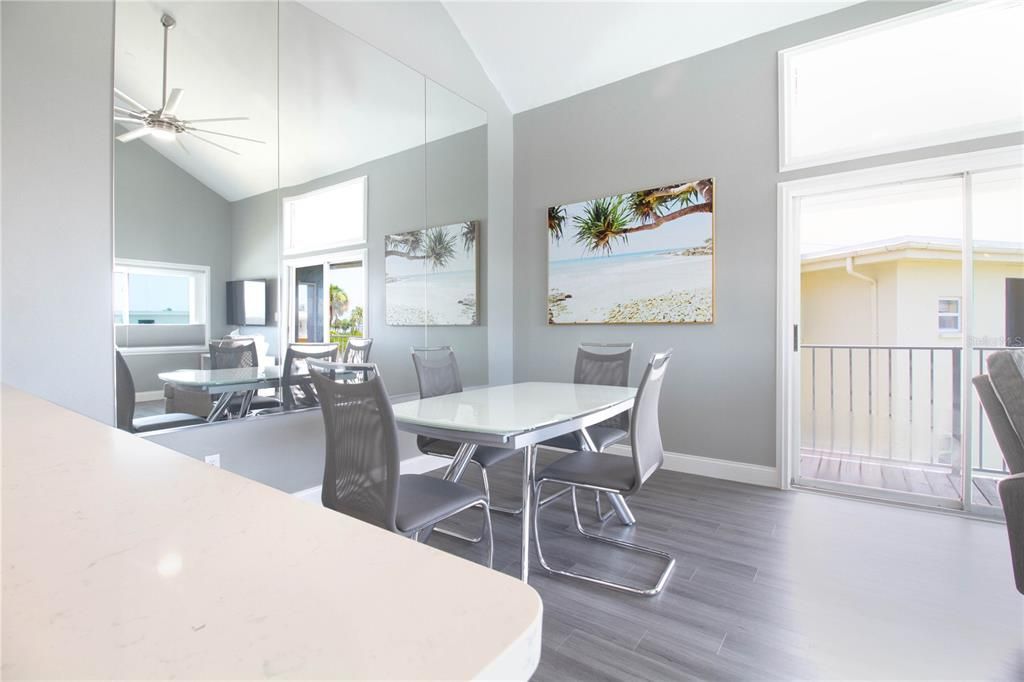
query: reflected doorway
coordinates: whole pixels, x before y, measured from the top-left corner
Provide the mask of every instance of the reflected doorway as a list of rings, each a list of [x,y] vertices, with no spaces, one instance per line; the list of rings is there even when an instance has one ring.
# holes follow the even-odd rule
[[[290,309],[285,316],[288,321],[288,341],[298,343],[337,343],[342,351],[350,338],[364,336],[367,328],[367,278],[364,250],[325,254],[286,260],[284,264],[287,275],[287,295],[283,298]]]

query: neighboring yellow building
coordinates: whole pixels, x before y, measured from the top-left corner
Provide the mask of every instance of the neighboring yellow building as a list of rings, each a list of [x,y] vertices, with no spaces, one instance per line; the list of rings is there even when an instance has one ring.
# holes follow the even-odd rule
[[[960,304],[962,284],[962,257],[959,244],[951,241],[903,239],[863,245],[805,256],[802,260],[801,294],[802,342],[806,344],[909,346],[956,346],[961,344]],[[1024,310],[1024,297],[1007,300],[1007,281],[1012,289],[1024,281],[1024,249],[1019,245],[980,243],[975,245],[974,272],[974,346],[1007,346],[1007,305]]]
[[[959,456],[959,370],[964,329],[961,319],[962,259],[959,243],[952,240],[895,239],[805,255],[801,263],[802,419],[804,449],[956,467]],[[973,345],[982,349],[1022,344],[1024,318],[1024,249],[1020,244],[980,243],[975,244]],[[983,422],[972,448],[975,467],[998,469],[1002,464],[987,422]],[[982,371],[983,350],[972,357],[974,373]]]

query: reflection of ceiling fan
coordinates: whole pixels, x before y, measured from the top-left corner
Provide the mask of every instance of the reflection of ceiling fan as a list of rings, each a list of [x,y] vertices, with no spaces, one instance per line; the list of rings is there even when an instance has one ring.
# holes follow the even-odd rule
[[[176,141],[183,150],[188,153],[179,135],[184,134],[234,154],[239,153],[195,133],[209,134],[262,144],[263,141],[195,127],[194,123],[207,123],[233,121],[246,121],[248,117],[233,117],[184,120],[175,116],[184,91],[179,88],[172,89],[168,96],[167,84],[168,33],[176,24],[175,19],[165,13],[160,19],[164,30],[163,57],[162,105],[157,111],[148,109],[115,87],[114,92],[116,97],[135,108],[130,109],[114,105],[114,121],[126,124],[134,124],[140,126],[116,137],[119,141],[126,142],[150,135],[159,140]]]

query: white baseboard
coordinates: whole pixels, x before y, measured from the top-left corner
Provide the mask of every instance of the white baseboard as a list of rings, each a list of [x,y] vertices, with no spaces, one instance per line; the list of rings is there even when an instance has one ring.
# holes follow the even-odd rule
[[[671,452],[666,451],[663,468],[673,471],[742,483],[777,488],[779,484],[778,474],[775,467],[771,467]],[[616,455],[631,456],[630,446],[619,444],[611,446],[605,451]]]
[[[149,401],[160,400],[164,398],[164,392],[161,388],[161,390],[138,392],[135,395],[136,403]]]
[[[421,454],[401,461],[400,470],[401,474],[416,474],[429,472],[448,465],[450,459]],[[293,493],[292,496],[304,501],[319,505],[321,504],[321,487],[319,485]]]

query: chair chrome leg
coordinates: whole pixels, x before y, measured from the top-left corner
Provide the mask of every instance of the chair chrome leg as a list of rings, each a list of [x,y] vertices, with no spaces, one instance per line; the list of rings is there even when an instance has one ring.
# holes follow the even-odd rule
[[[482,503],[480,506],[482,507],[484,514],[484,519],[485,531],[488,541],[487,568],[493,568],[494,544],[493,531],[490,510],[490,506],[486,503]]]
[[[490,510],[496,512],[514,516],[522,513],[523,507],[522,505],[517,509],[495,505],[492,498],[489,483],[488,475],[486,469],[482,467],[480,467],[484,491],[490,504]]]
[[[624,541],[588,532],[583,528],[580,518],[578,505],[574,486],[572,497],[574,521],[578,532],[586,538],[638,552],[654,555],[665,559],[668,563],[653,587],[639,587],[611,581],[585,574],[564,570],[554,569],[547,564],[542,551],[539,529],[539,505],[534,501],[534,511],[533,526],[536,549],[541,566],[550,573],[561,575],[625,592],[645,596],[654,596],[662,591],[675,565],[675,560],[670,554]],[[539,481],[535,488],[535,498],[539,499],[541,490],[545,481]]]

